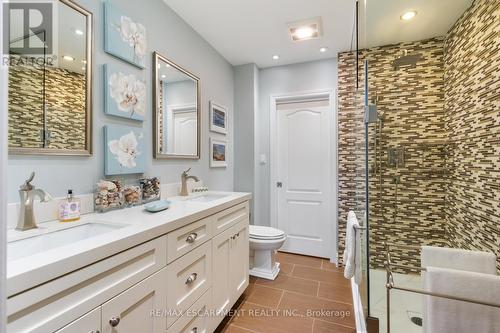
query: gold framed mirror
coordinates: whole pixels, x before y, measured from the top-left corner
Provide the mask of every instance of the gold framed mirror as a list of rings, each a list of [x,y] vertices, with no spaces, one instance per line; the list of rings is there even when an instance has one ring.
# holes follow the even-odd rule
[[[153,151],[155,159],[200,159],[201,122],[201,83],[198,77],[168,59],[157,52],[153,52],[153,59]]]
[[[9,56],[10,56],[9,77],[9,128],[8,133],[9,153],[16,155],[53,155],[92,156],[92,67],[93,45],[93,14],[70,0],[60,0],[51,4],[49,17],[51,21],[49,33],[45,27],[32,31],[27,35],[22,31],[11,33]],[[45,50],[41,53],[29,52],[15,46],[28,40],[32,43],[39,43]]]

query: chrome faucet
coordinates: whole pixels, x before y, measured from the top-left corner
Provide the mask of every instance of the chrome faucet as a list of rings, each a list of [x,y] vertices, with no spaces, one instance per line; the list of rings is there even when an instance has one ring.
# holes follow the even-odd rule
[[[183,172],[181,176],[181,183],[182,183],[180,195],[183,196],[188,196],[189,194],[187,188],[187,181],[188,179],[192,179],[197,182],[199,181],[198,177],[194,176],[188,174],[191,169],[190,167],[188,170],[184,171]]]
[[[16,230],[24,231],[37,228],[37,226],[34,214],[34,201],[35,197],[39,197],[42,202],[46,202],[52,199],[52,198],[48,193],[41,189],[37,189],[31,184],[36,174],[32,172],[31,176],[26,180],[24,184],[20,186],[19,194],[20,196],[20,210]]]

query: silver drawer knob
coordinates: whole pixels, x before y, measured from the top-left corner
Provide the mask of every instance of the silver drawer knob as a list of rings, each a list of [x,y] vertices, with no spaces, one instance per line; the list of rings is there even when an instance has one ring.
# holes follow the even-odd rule
[[[190,274],[185,283],[188,284],[190,284],[194,282],[197,278],[197,273],[194,273]]]
[[[115,317],[115,316],[110,318],[109,323],[112,327],[117,327],[120,322],[120,317]]]
[[[196,234],[198,233],[191,233],[191,235],[190,233],[186,239],[186,242],[189,243],[193,243],[196,239],[198,235]]]

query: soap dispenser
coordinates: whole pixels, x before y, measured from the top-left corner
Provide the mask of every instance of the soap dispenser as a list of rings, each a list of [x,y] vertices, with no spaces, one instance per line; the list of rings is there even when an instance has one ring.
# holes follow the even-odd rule
[[[80,219],[81,211],[81,203],[80,199],[73,196],[73,191],[69,188],[67,198],[61,201],[59,205],[59,211],[58,213],[60,222],[71,222],[76,221]]]

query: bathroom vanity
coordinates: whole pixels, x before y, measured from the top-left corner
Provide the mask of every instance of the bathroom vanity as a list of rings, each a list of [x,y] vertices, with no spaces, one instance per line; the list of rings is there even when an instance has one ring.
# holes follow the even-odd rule
[[[8,321],[8,333],[27,332],[89,333],[128,332],[154,333],[169,332],[212,332],[224,318],[225,310],[229,310],[249,284],[249,243],[248,234],[250,193],[211,192],[186,198],[173,198],[170,209],[155,214],[146,212],[142,206],[100,214],[86,214],[80,222],[64,224],[53,222],[43,223],[39,229],[23,232],[13,231],[9,234],[8,291],[7,309]]]

